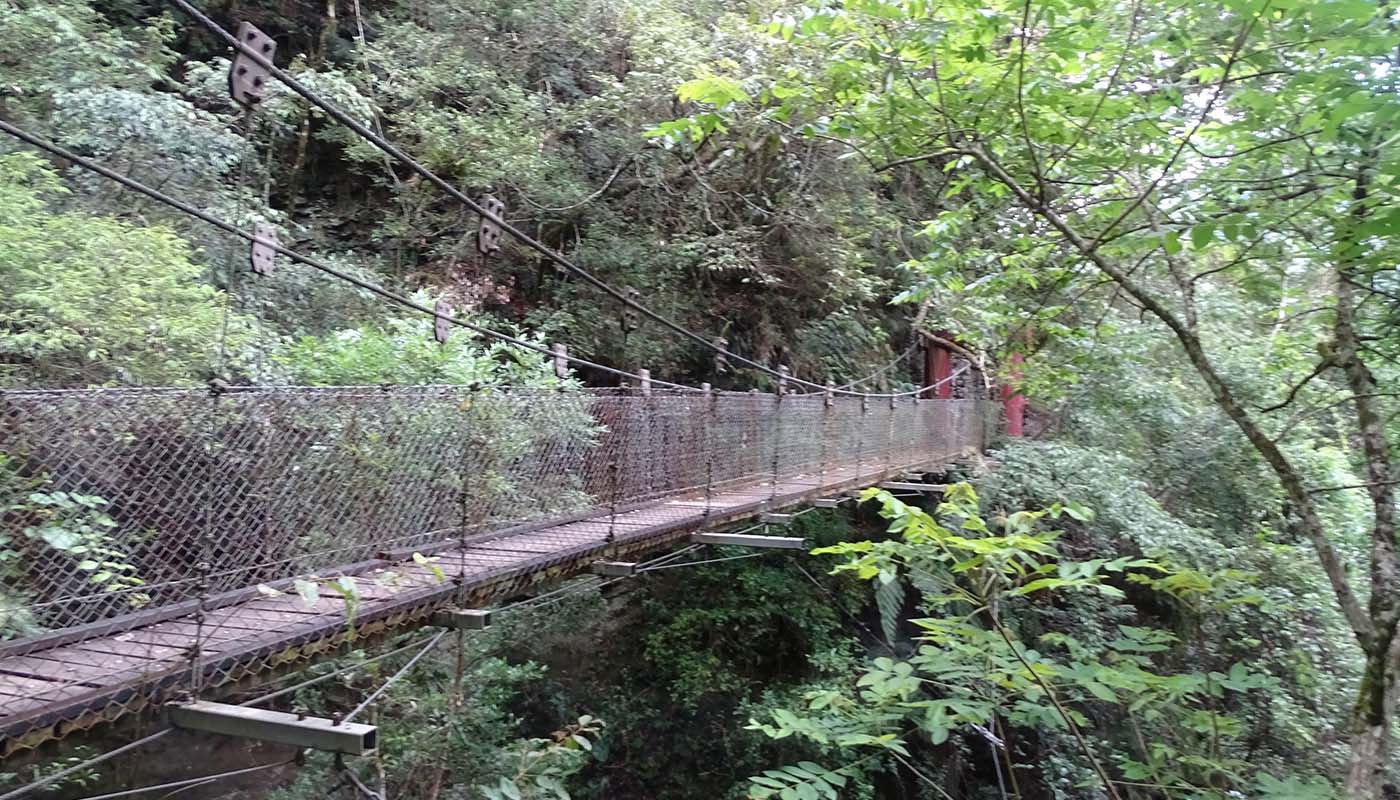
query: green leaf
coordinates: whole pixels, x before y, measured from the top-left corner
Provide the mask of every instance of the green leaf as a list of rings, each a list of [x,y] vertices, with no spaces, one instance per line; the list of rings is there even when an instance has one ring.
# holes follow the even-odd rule
[[[1206,248],[1213,240],[1215,231],[1215,227],[1213,223],[1203,223],[1192,228],[1190,233],[1192,245],[1194,249],[1198,250]]]
[[[681,84],[677,89],[679,99],[686,102],[693,101],[721,107],[733,103],[747,103],[751,98],[736,81],[713,75],[692,80]]]
[[[1175,255],[1181,252],[1182,248],[1179,231],[1169,231],[1163,237],[1163,248],[1168,255]]]
[[[307,608],[314,608],[319,599],[319,581],[312,579],[305,579],[299,578],[294,580],[293,584],[296,591]]]

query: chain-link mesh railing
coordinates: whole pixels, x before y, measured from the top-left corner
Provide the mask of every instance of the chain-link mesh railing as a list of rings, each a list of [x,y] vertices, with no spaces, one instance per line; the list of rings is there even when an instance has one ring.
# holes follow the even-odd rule
[[[545,392],[439,387],[245,388],[217,394],[204,390],[146,389],[0,392],[0,637],[0,730],[20,718],[47,724],[47,714],[138,704],[160,694],[194,691],[305,654],[308,643],[393,624],[415,598],[466,599],[485,581],[556,568],[573,557],[794,502],[815,491],[856,485],[861,479],[952,457],[981,446],[985,413],[978,402],[871,399],[823,395],[609,390]]]

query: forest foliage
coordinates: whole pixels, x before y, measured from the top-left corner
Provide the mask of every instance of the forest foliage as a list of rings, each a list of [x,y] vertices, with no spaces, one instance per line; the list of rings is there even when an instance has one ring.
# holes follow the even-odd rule
[[[838,383],[878,370],[928,333],[949,333],[991,381],[1010,382],[1013,353],[1027,357],[1016,385],[1033,398],[1038,441],[997,442],[994,468],[925,509],[878,495],[848,523],[823,513],[810,531],[828,545],[801,572],[765,558],[656,578],[587,619],[593,639],[561,622],[540,650],[479,653],[468,696],[438,663],[383,708],[406,722],[369,779],[403,797],[671,797],[1364,798],[1396,791],[1391,728],[1400,663],[1400,571],[1395,552],[1396,337],[1400,38],[1391,4],[1361,0],[1233,0],[1163,5],[1134,0],[680,2],[359,0],[284,5],[257,1],[207,7],[223,20],[248,19],[278,39],[278,64],[465,190],[503,198],[513,223],[684,324],[759,362]],[[0,5],[0,117],[242,226],[272,224],[285,244],[428,304],[445,298],[467,319],[620,368],[743,390],[767,381],[651,324],[634,327],[602,296],[522,247],[481,258],[470,213],[280,87],[249,117],[226,97],[227,51],[164,4],[150,0],[10,0]],[[430,324],[325,276],[286,265],[267,279],[246,272],[246,244],[12,142],[0,143],[0,385],[8,388],[276,383],[317,384],[444,383],[555,387],[545,359],[459,331],[439,347]],[[9,536],[2,553],[57,547],[115,583],[129,582],[121,552],[101,553],[102,498],[59,496],[3,467],[5,513],[34,521]],[[301,699],[334,710],[364,695],[354,681]],[[611,617],[633,618],[646,634],[623,646],[603,636]],[[282,792],[307,797],[333,767],[319,764]],[[901,362],[880,385],[909,386],[919,375]]]

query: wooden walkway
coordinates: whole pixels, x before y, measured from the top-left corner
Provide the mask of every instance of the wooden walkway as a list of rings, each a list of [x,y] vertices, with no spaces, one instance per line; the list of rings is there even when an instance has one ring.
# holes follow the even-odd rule
[[[378,559],[321,571],[322,578],[353,574],[361,600],[352,629],[347,623],[346,604],[340,596],[324,588],[313,606],[292,592],[271,596],[255,587],[210,598],[201,623],[197,604],[130,616],[0,647],[0,757],[130,714],[153,709],[187,691],[196,673],[202,677],[206,698],[259,672],[297,668],[349,645],[423,624],[433,612],[450,606],[480,607],[588,571],[593,561],[630,559],[677,544],[693,532],[874,483],[903,472],[936,466],[968,454],[961,452],[910,454],[908,463],[883,468],[848,466],[771,481],[754,481],[715,492],[707,503],[703,494],[664,498],[639,507],[517,527],[428,550],[435,560],[430,567],[416,562],[411,552],[383,553]],[[203,641],[202,655],[196,660],[190,654]]]

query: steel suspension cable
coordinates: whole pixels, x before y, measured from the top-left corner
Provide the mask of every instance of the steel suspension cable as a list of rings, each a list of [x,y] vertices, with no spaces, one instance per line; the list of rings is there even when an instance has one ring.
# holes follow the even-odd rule
[[[164,737],[172,732],[173,728],[166,728],[69,767],[8,792],[0,796],[0,800],[15,800],[32,792],[50,785],[70,776],[88,769],[118,756]]]
[[[266,702],[324,682],[413,649],[417,648],[427,643],[433,637],[427,636],[375,656],[315,677],[305,680],[270,693],[245,701],[239,705],[245,707],[259,705]]]
[[[91,796],[86,796],[81,800],[113,800],[138,794],[166,790],[188,788],[213,782],[224,779],[289,765],[297,762],[296,757],[278,762],[231,770],[195,778],[185,779],[154,785]]]
[[[341,719],[341,723],[351,721],[360,713],[368,707],[395,683],[408,673],[416,664],[435,648],[438,643],[446,636],[450,629],[444,629],[430,639],[426,645],[364,700]]]
[[[643,376],[566,354],[558,354],[547,347],[442,313],[400,294],[342,271],[314,258],[300,254],[278,243],[264,242],[278,253],[292,260],[362,289],[400,306],[439,319],[481,335],[552,358],[561,357],[571,363],[640,382]],[[68,161],[85,170],[114,181],[135,192],[249,242],[264,241],[234,224],[200,210],[179,199],[112,170],[102,165],[34,135],[0,118],[0,130],[40,150]],[[653,384],[672,389],[698,392],[700,388],[651,378]]]
[[[562,358],[570,364],[595,370],[641,383],[644,379],[642,375],[606,365],[566,353],[560,353],[541,345],[442,313],[396,292],[342,271],[319,260],[302,254],[275,242],[267,242],[229,222],[202,211],[175,197],[117,172],[0,119],[0,130],[39,150],[70,162],[80,168],[113,181],[148,198],[252,243],[261,241],[280,255],[382,298],[406,309],[439,319],[486,337],[552,358]],[[958,377],[970,367],[964,363],[948,377],[912,390],[895,393],[870,393],[852,392],[838,387],[830,390],[841,395],[887,398],[913,396],[938,387]],[[703,392],[702,388],[655,378],[648,378],[653,385],[682,391]],[[828,391],[826,387],[788,375],[786,379],[805,386]],[[783,376],[781,372],[774,370],[771,374]]]
[[[638,568],[637,573],[651,572],[686,567],[694,567],[725,562],[756,558],[772,554],[763,552],[756,552],[740,555],[715,558],[697,561],[689,561],[659,565],[645,568]]]
[[[886,373],[908,358],[915,350],[920,342],[916,341],[910,345],[901,354],[881,368],[863,377],[835,387],[838,389],[849,389],[867,382]]]
[[[749,366],[775,378],[782,378],[814,390],[835,392],[844,395],[880,397],[901,397],[915,395],[929,387],[898,393],[868,393],[837,389],[783,374],[779,371],[761,363],[739,355],[688,329],[635,300],[553,249],[522,231],[497,214],[492,212],[340,108],[274,64],[255,48],[251,48],[187,0],[168,0],[172,4],[192,17],[217,37],[257,64],[293,91],[362,138],[453,198],[481,217],[508,233],[520,243],[574,274],[628,308],[717,354]]]

